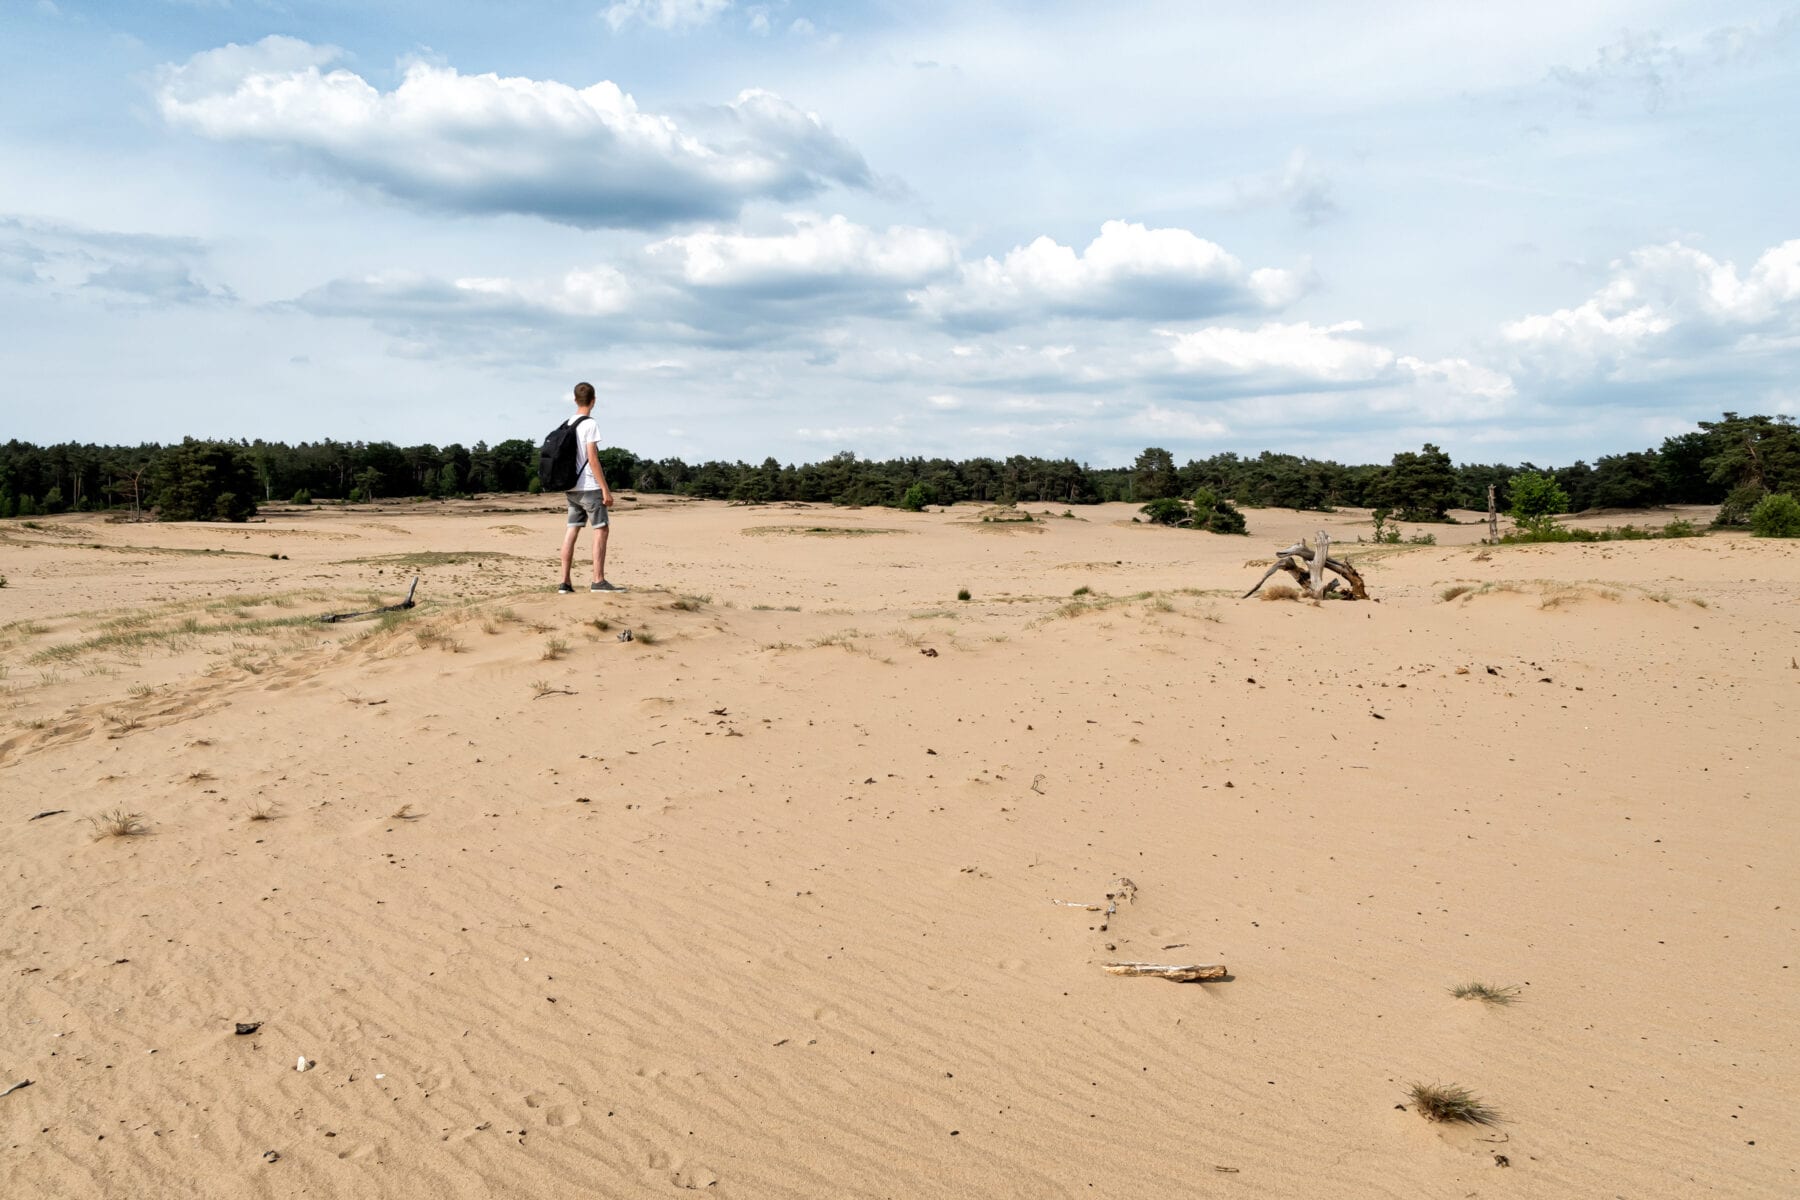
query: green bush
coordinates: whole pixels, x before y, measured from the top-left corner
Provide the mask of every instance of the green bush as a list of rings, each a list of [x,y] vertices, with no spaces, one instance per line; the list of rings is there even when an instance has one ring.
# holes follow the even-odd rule
[[[311,505],[313,502],[313,498],[309,490],[302,488],[294,493],[291,503],[297,505]]]
[[[1512,500],[1510,515],[1524,537],[1517,540],[1540,541],[1562,541],[1570,538],[1556,536],[1561,529],[1554,516],[1568,510],[1569,498],[1551,474],[1523,471],[1510,477],[1509,484]]]
[[[967,601],[971,600],[971,594],[970,590],[966,588],[961,588],[957,594],[958,601]]]
[[[1223,534],[1243,534],[1247,532],[1246,520],[1234,505],[1209,488],[1201,487],[1192,502],[1175,497],[1162,497],[1142,506],[1141,511],[1150,523]]]
[[[1182,525],[1192,518],[1187,502],[1175,497],[1161,497],[1142,506],[1140,510],[1151,523],[1172,526]]]
[[[1720,527],[1744,526],[1748,524],[1751,512],[1758,506],[1768,493],[1760,483],[1749,483],[1734,489],[1723,502],[1713,524]]]
[[[543,486],[541,481],[537,474],[533,473],[530,477],[527,484],[527,489],[528,493],[535,495],[543,492]]]
[[[930,492],[923,484],[914,482],[906,491],[900,500],[898,506],[905,511],[918,512],[923,511],[930,498]]]
[[[1755,536],[1777,538],[1800,538],[1800,500],[1787,493],[1774,493],[1766,496],[1750,511],[1748,518],[1749,524]]]
[[[1233,535],[1247,535],[1246,519],[1239,510],[1227,501],[1221,500],[1211,512],[1205,523],[1205,529],[1211,533]],[[1194,528],[1201,528],[1197,520]]]

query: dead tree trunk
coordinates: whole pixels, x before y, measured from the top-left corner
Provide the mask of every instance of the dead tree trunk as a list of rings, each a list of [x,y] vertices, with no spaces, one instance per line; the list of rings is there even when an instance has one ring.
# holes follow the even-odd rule
[[[1329,555],[1329,534],[1323,530],[1318,530],[1315,535],[1316,543],[1312,559],[1309,566],[1309,588],[1314,599],[1322,599],[1326,591],[1325,576],[1326,565]]]
[[[1496,545],[1499,543],[1497,524],[1496,486],[1490,482],[1487,488],[1488,510],[1489,542]]]
[[[1243,599],[1255,595],[1274,573],[1285,571],[1316,600],[1339,592],[1340,584],[1348,584],[1349,598],[1360,600],[1368,599],[1365,582],[1358,571],[1349,562],[1329,557],[1329,535],[1323,530],[1316,532],[1317,547],[1310,547],[1304,541],[1276,552],[1275,560],[1255,586],[1245,593]],[[1325,579],[1325,571],[1333,572],[1340,579]]]

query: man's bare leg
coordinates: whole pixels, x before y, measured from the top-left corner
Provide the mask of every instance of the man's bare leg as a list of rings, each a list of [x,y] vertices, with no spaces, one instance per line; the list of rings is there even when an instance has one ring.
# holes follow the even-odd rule
[[[573,554],[580,530],[580,526],[572,525],[567,528],[561,551],[562,583],[567,584],[571,582],[571,574]]]
[[[592,547],[593,583],[604,582],[604,569],[609,530],[609,526],[603,526],[593,530]]]

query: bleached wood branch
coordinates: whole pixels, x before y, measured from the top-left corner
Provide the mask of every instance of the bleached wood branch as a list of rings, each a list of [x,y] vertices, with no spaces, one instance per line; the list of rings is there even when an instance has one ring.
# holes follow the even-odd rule
[[[1122,976],[1149,976],[1184,982],[1222,979],[1229,973],[1224,964],[1159,964],[1144,962],[1121,961],[1102,964],[1103,969],[1109,973]]]

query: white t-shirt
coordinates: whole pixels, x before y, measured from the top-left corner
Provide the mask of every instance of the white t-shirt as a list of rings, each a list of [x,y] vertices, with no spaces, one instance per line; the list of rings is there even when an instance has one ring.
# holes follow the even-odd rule
[[[600,484],[594,475],[587,448],[598,443],[598,423],[590,417],[582,422],[578,430],[578,450],[579,472],[572,491],[600,490]],[[565,421],[565,425],[573,425],[576,420],[580,419],[580,414]]]

